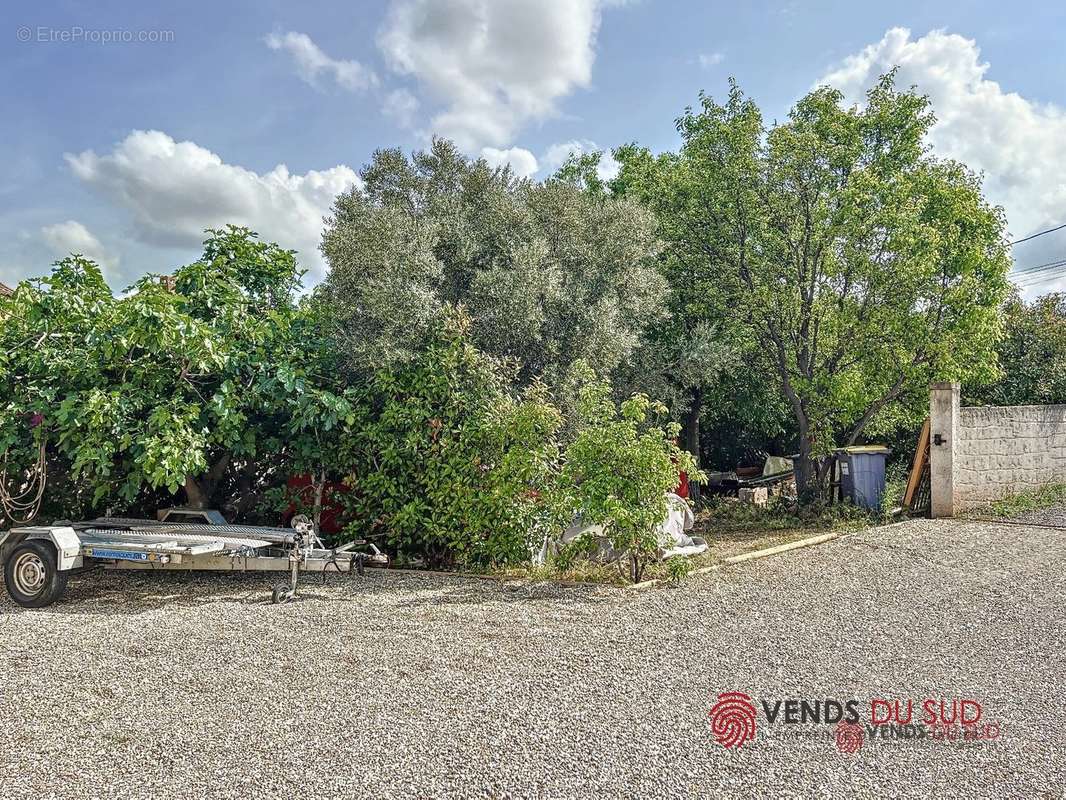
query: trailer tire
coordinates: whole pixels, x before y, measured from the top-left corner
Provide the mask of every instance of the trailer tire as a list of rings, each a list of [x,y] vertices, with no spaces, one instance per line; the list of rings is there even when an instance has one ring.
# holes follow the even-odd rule
[[[274,587],[272,594],[272,604],[285,604],[291,601],[294,597],[295,593],[291,586],[287,584],[280,584]]]
[[[68,573],[57,568],[57,556],[55,547],[50,541],[31,539],[22,542],[11,551],[4,565],[4,578],[8,593],[14,602],[21,606],[29,608],[42,608],[50,605],[60,598],[67,585]]]

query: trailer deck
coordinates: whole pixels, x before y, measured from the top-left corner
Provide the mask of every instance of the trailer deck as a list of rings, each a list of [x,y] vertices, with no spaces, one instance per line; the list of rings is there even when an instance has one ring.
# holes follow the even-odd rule
[[[95,566],[111,569],[246,571],[287,571],[289,580],[274,587],[272,599],[275,603],[288,602],[296,595],[300,572],[335,570],[342,573],[362,572],[366,564],[387,565],[389,559],[375,547],[359,539],[337,548],[326,548],[305,516],[295,516],[291,528],[227,524],[217,512],[179,509],[162,512],[159,520],[107,517],[79,522],[62,521],[45,526],[27,526],[0,533],[0,556],[8,592],[17,603],[29,607],[46,607],[61,597],[69,574]]]

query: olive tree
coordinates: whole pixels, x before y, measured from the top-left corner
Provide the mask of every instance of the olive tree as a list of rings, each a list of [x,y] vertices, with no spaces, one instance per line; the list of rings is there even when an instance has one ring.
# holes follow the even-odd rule
[[[767,127],[756,105],[734,85],[724,105],[706,96],[677,121],[682,141],[680,152],[655,159],[637,148],[620,154],[625,181],[627,163],[662,189],[656,206],[669,247],[678,263],[696,265],[710,305],[750,338],[760,353],[751,368],[767,363],[771,379],[792,411],[798,443],[797,479],[808,494],[824,484],[830,449],[914,418],[930,379],[986,380],[992,375],[1008,266],[1002,211],[983,200],[979,178],[961,164],[933,157],[924,141],[934,119],[925,96],[896,90],[890,73],[870,91],[863,106],[845,107],[840,92],[823,86],[797,102],[785,122]]]
[[[379,151],[361,173],[362,184],[337,198],[323,235],[322,251],[330,266],[323,295],[335,310],[337,332],[353,373],[365,376],[378,367],[409,361],[430,341],[451,308],[461,306],[470,317],[472,344],[488,355],[518,362],[517,382],[526,386],[539,377],[555,388],[563,385],[577,360],[585,360],[601,376],[607,376],[636,349],[648,324],[661,314],[666,287],[654,264],[657,240],[653,215],[633,201],[594,195],[567,181],[538,182],[516,178],[508,168],[491,168],[485,161],[467,159],[449,142],[437,138],[429,150],[407,157],[398,150]]]

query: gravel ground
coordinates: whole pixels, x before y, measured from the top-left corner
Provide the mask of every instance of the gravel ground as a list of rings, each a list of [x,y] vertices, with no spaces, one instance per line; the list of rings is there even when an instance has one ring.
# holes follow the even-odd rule
[[[72,583],[66,600],[47,611],[27,612],[0,600],[0,796],[7,798],[467,797],[880,796],[1062,797],[1066,773],[1063,678],[1066,673],[1066,532],[982,523],[915,521],[732,567],[671,587],[633,592],[379,574],[307,585],[303,599],[284,607],[265,603],[271,579],[255,575],[94,574]],[[725,750],[710,735],[707,712],[718,692],[738,690],[763,698],[858,698],[866,709],[871,698],[976,698],[1001,731],[998,740],[973,743],[867,741],[857,753],[843,754],[830,737],[832,726],[769,724],[759,711],[757,737],[738,749]]]
[[[1058,505],[1048,507],[1021,513],[1008,518],[1012,522],[1022,522],[1034,525],[1045,525],[1066,528],[1066,506]]]

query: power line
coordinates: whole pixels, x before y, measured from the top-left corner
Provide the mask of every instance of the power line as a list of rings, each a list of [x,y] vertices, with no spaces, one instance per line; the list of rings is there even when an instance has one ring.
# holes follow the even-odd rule
[[[1066,223],[1062,224],[1062,225],[1035,233],[1031,235],[1012,242],[1007,246],[1013,246],[1047,234],[1066,228]]]
[[[1012,274],[1022,278],[1026,278],[1044,272],[1066,265],[1066,257],[1058,260],[1031,267],[1011,270]]]
[[[1066,275],[1066,261],[1053,270],[1048,270],[1045,274],[1033,276],[1025,280],[1015,280],[1014,283],[1021,288],[1025,288],[1037,285],[1051,281]]]
[[[1066,275],[1066,257],[1029,267],[1013,269],[1009,276],[1017,287],[1022,289],[1029,288],[1058,279]]]
[[[1026,283],[1035,282],[1039,282],[1062,273],[1066,266],[1066,262],[1058,265],[1054,268],[1050,268],[1034,275],[1020,276],[1016,282]]]
[[[1052,277],[1056,277],[1066,266],[1066,256],[1058,259],[1034,266],[1021,269],[1012,270],[1010,275],[1018,285],[1024,285],[1042,282]]]
[[[1025,284],[1015,284],[1015,287],[1020,290],[1027,290],[1032,289],[1042,293],[1045,290],[1036,288],[1053,282],[1058,277],[1063,277],[1061,276],[1050,276],[1043,280],[1030,282]]]
[[[1013,271],[1025,273],[1041,269],[1045,267],[1057,265],[1063,261],[1066,261],[1066,255],[1049,262],[1028,267],[1017,268]]]

